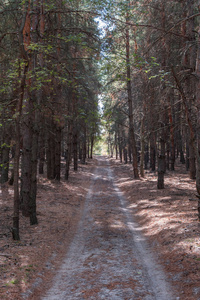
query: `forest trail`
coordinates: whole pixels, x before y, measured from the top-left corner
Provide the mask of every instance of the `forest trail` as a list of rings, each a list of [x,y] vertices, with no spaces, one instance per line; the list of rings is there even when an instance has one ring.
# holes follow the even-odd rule
[[[164,273],[140,231],[139,226],[135,223],[127,205],[126,200],[115,184],[115,179],[108,162],[105,158],[99,157],[98,162],[86,200],[84,211],[77,232],[61,267],[53,281],[52,288],[40,299],[45,300],[52,300],[65,299],[69,300],[82,299],[113,299],[111,300],[140,299],[148,300],[155,299],[162,300],[178,299],[171,293],[172,289],[167,281]]]

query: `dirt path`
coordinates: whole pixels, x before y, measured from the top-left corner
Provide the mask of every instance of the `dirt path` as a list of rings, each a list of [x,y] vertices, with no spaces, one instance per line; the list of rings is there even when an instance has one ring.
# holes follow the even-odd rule
[[[157,299],[162,300],[179,299],[172,295],[170,287],[161,268],[157,263],[138,227],[135,223],[127,207],[125,198],[114,183],[114,176],[105,158],[99,158],[91,186],[86,199],[84,212],[77,232],[62,266],[54,280],[52,287],[41,300],[68,299],[110,299],[114,300],[131,299]]]

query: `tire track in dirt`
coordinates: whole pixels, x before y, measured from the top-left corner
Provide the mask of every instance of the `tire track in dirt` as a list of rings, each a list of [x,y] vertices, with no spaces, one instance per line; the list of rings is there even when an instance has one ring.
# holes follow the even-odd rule
[[[165,275],[148,246],[137,225],[134,221],[131,214],[128,209],[126,201],[122,194],[115,184],[113,174],[105,158],[99,158],[93,179],[87,197],[85,204],[85,208],[76,234],[65,259],[53,283],[51,288],[41,300],[65,300],[87,299],[96,300],[100,299],[119,300],[137,299],[152,300],[171,300],[178,299],[172,294],[170,286],[166,279]]]

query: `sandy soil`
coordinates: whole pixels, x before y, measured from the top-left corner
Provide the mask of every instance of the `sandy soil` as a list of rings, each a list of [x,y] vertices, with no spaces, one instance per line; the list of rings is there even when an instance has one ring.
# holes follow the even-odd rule
[[[98,165],[96,168],[89,192],[86,198],[85,206],[80,224],[78,230],[62,265],[53,281],[51,289],[45,295],[41,300],[72,300],[89,299],[94,300],[99,299],[108,299],[119,300],[124,299],[167,300],[177,299],[171,292],[172,288],[166,280],[165,276],[157,262],[154,256],[140,232],[139,228],[134,222],[132,214],[128,209],[126,200],[115,185],[114,177],[107,160],[103,157],[98,159]]]
[[[113,159],[111,159],[116,177],[116,182],[118,186],[124,193],[129,203],[129,207],[134,215],[138,223],[142,228],[143,233],[148,239],[152,248],[156,254],[158,259],[162,264],[178,294],[180,299],[185,300],[200,300],[200,225],[197,215],[197,207],[195,181],[189,179],[188,174],[185,170],[185,166],[178,164],[174,172],[167,171],[165,178],[165,190],[157,190],[157,178],[156,173],[151,173],[147,171],[144,179],[134,180],[133,178],[131,165],[124,165]]]
[[[21,240],[17,242],[12,241],[10,229],[12,225],[13,188],[6,184],[1,187],[0,202],[0,299],[38,299],[38,293],[47,288],[51,278],[55,275],[56,270],[60,265],[76,230],[90,183],[93,167],[89,161],[86,165],[80,165],[78,173],[71,171],[71,176],[68,182],[63,180],[59,183],[53,180],[48,180],[41,176],[39,177],[37,207],[39,224],[36,226],[29,226],[29,219],[20,216],[20,236]]]
[[[0,209],[0,291],[1,299],[40,299],[41,295],[51,286],[51,280],[60,266],[75,235],[79,221],[84,213],[83,207],[93,175],[96,159],[81,167],[79,173],[72,172],[69,182],[57,183],[53,181],[49,181],[42,177],[39,178],[38,211],[39,225],[34,227],[29,226],[29,221],[21,216],[21,242],[12,242],[10,232],[12,213],[12,188],[5,185],[1,188]],[[131,165],[122,165],[117,161],[110,159],[115,178],[115,183],[124,193],[128,202],[128,208],[130,213],[135,215],[136,219],[155,252],[158,260],[162,263],[171,282],[177,291],[179,299],[200,299],[200,290],[199,286],[200,278],[200,230],[197,218],[195,195],[195,185],[181,167],[174,172],[166,175],[166,188],[160,191],[156,190],[156,174],[146,173],[145,179],[135,181],[132,177]],[[114,286],[106,284],[109,290],[117,284],[115,281]],[[137,282],[131,281],[132,286],[136,286]],[[85,291],[86,299],[91,299]]]

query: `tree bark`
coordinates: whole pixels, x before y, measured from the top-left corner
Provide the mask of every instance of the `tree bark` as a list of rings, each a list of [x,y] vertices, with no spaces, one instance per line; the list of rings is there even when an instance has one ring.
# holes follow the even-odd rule
[[[171,171],[174,171],[175,169],[175,145],[174,128],[174,122],[172,114],[172,108],[173,102],[172,104],[170,100],[169,101],[168,113],[170,128],[170,132],[171,148],[171,155],[170,159],[171,165]]]
[[[82,151],[83,149],[82,153],[83,151],[82,156],[82,163],[85,164],[86,162],[87,148],[87,137],[86,126],[84,126],[84,133],[82,145]]]
[[[157,188],[160,189],[164,189],[164,182],[165,166],[165,156],[163,155],[158,155],[158,177]]]
[[[124,148],[124,152],[123,150],[124,154],[124,163],[127,164],[128,160],[127,152],[127,148]]]
[[[197,112],[197,147],[196,156],[197,162],[196,167],[197,165],[196,174],[196,186],[198,194],[198,218],[200,222],[200,27],[199,25],[198,34],[197,44],[198,46],[197,50],[196,67],[196,75],[198,79],[197,81],[196,88],[196,94]]]
[[[68,180],[69,178],[69,173],[71,161],[72,145],[72,120],[69,120],[68,123],[68,129],[67,144],[66,155],[66,159],[65,176],[65,180]]]
[[[44,132],[43,128],[40,129],[39,142],[39,174],[44,174],[44,170],[45,154],[45,143]]]
[[[24,110],[23,112],[24,116],[23,121],[24,119],[23,126],[23,141],[22,160],[21,181],[21,201],[22,215],[26,217],[30,217],[30,208],[29,206],[30,202],[31,180],[32,166],[31,162],[32,154],[32,121],[30,117],[30,113],[29,112],[33,111],[33,104],[31,100],[30,99],[30,95],[29,96],[26,90],[26,99],[30,100],[27,100],[24,106]]]
[[[62,129],[58,126],[56,126],[56,131],[55,148],[55,179],[59,181],[60,181],[61,175],[61,143]]]
[[[91,134],[91,138],[90,141],[91,139],[90,152],[90,157],[92,160],[93,156],[93,150],[94,142],[94,138],[93,134]]]
[[[193,146],[195,142],[190,136],[189,145],[189,175],[190,179],[196,179],[196,164],[195,153],[194,146]]]
[[[150,165],[151,171],[153,171],[154,172],[156,168],[156,150],[155,133],[151,132],[150,135]]]
[[[25,62],[23,69],[23,73],[21,81],[20,89],[19,98],[16,110],[17,114],[16,113],[15,126],[15,143],[14,164],[14,168],[13,172],[14,176],[14,203],[13,218],[12,235],[14,240],[20,240],[19,229],[19,211],[20,207],[19,186],[19,170],[20,150],[20,145],[21,133],[20,126],[24,96],[25,86],[26,80],[26,76],[28,69],[28,63]]]
[[[118,149],[117,136],[117,132],[115,132],[115,155],[116,161],[118,158]]]
[[[165,142],[162,138],[160,142],[161,146],[161,151],[159,155],[158,156],[158,175],[157,188],[160,189],[164,189],[164,177],[166,165],[165,162]]]
[[[145,151],[144,160],[144,164],[145,166],[144,167],[146,171],[148,169],[149,157],[149,147],[148,142],[145,146]]]
[[[16,117],[15,126],[15,142],[16,140],[15,147],[14,166],[14,202],[13,221],[12,232],[12,236],[14,240],[20,240],[19,229],[19,210],[20,206],[19,189],[19,169],[20,149],[20,128],[21,108],[21,102],[18,107],[20,108],[18,110],[19,114],[17,118]],[[22,100],[21,98],[21,100],[20,103]]]
[[[2,162],[1,160],[2,165],[1,176],[1,183],[4,183],[8,181],[9,163],[10,144],[10,137],[8,133],[6,131],[3,139],[2,154]],[[5,131],[9,130],[6,127]]]
[[[140,134],[141,138],[141,148],[140,163],[140,173],[141,177],[144,177],[144,158],[145,146],[144,131],[144,117],[143,115],[141,122],[141,130]]]
[[[78,129],[74,128],[73,133],[73,150],[74,166],[74,171],[77,171],[78,169],[78,145],[77,138],[78,140],[77,134],[77,130]]]
[[[127,80],[127,84],[128,104],[128,109],[129,125],[130,141],[131,149],[133,157],[133,164],[132,162],[134,177],[135,179],[139,179],[138,165],[137,158],[137,152],[135,136],[134,128],[133,115],[133,109],[132,96],[131,77],[130,58],[130,45],[129,28],[129,24],[128,26],[129,20],[129,14],[128,10],[127,10],[126,23],[126,66]],[[128,0],[128,8],[129,10],[130,3]]]

